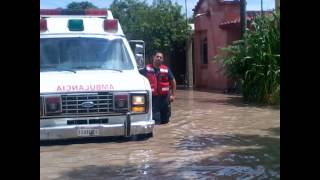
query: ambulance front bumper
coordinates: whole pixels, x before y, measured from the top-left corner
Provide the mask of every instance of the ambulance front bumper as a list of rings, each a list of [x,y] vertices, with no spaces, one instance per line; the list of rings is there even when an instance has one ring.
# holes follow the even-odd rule
[[[67,125],[51,127],[40,127],[40,140],[46,140],[69,139],[77,138],[92,137],[98,137],[119,136],[123,136],[127,137],[135,135],[144,134],[149,134],[153,132],[155,122],[154,120],[146,121],[139,121],[131,122],[130,115],[123,123],[119,124],[96,124],[74,125]]]

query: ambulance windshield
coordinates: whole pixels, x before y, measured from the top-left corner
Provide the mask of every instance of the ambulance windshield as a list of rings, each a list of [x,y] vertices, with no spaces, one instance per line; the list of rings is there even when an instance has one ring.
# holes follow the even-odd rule
[[[103,69],[108,70],[128,70],[133,69],[133,65],[131,61],[127,50],[122,40],[123,39],[118,39],[110,40],[101,38],[73,37],[67,38],[40,38],[40,71],[50,71],[73,70]]]

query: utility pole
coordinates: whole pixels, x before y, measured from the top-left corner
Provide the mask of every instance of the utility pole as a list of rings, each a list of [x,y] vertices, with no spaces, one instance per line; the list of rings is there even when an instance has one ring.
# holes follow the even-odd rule
[[[261,15],[263,16],[264,15],[263,6],[263,0],[261,0]]]
[[[186,18],[186,24],[188,28],[188,24],[187,11],[187,5],[186,0],[185,0],[185,4]]]
[[[246,14],[246,0],[240,0],[240,18],[241,32],[241,36],[242,40],[244,37],[244,33],[245,35],[247,25]]]
[[[275,0],[275,7],[276,11],[279,11],[280,9],[280,0]]]
[[[186,73],[184,79],[184,85],[185,85],[190,88],[191,87],[193,86],[193,75],[192,58],[192,48],[189,47],[192,47],[192,35],[188,33],[188,38],[186,40],[186,47],[185,51],[186,57]],[[188,29],[188,22],[187,9],[187,5],[186,0],[185,0],[185,4],[186,18],[186,26]]]

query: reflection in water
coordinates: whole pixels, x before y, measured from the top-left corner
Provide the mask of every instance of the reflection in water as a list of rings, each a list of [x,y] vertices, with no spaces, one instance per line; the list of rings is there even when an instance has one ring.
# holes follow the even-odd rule
[[[123,138],[114,138],[95,141],[88,140],[83,143],[74,142],[65,144],[56,144],[40,147],[40,172],[41,179],[124,179],[280,179],[280,114],[279,109],[268,107],[257,107],[243,104],[239,96],[196,91],[178,90],[176,100],[172,105],[172,119],[168,124],[155,126],[154,137],[143,141],[128,140]]]

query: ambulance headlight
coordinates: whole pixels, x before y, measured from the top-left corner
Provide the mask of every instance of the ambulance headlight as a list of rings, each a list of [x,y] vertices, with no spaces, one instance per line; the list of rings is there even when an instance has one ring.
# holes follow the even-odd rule
[[[62,105],[61,96],[46,96],[44,97],[45,107],[45,114],[47,115],[51,115],[59,113],[63,112],[62,111]]]
[[[132,98],[132,105],[144,105],[145,103],[145,95],[133,95]]]
[[[134,113],[145,113],[147,109],[146,100],[146,96],[147,98],[146,94],[135,94],[131,95],[131,112]]]

